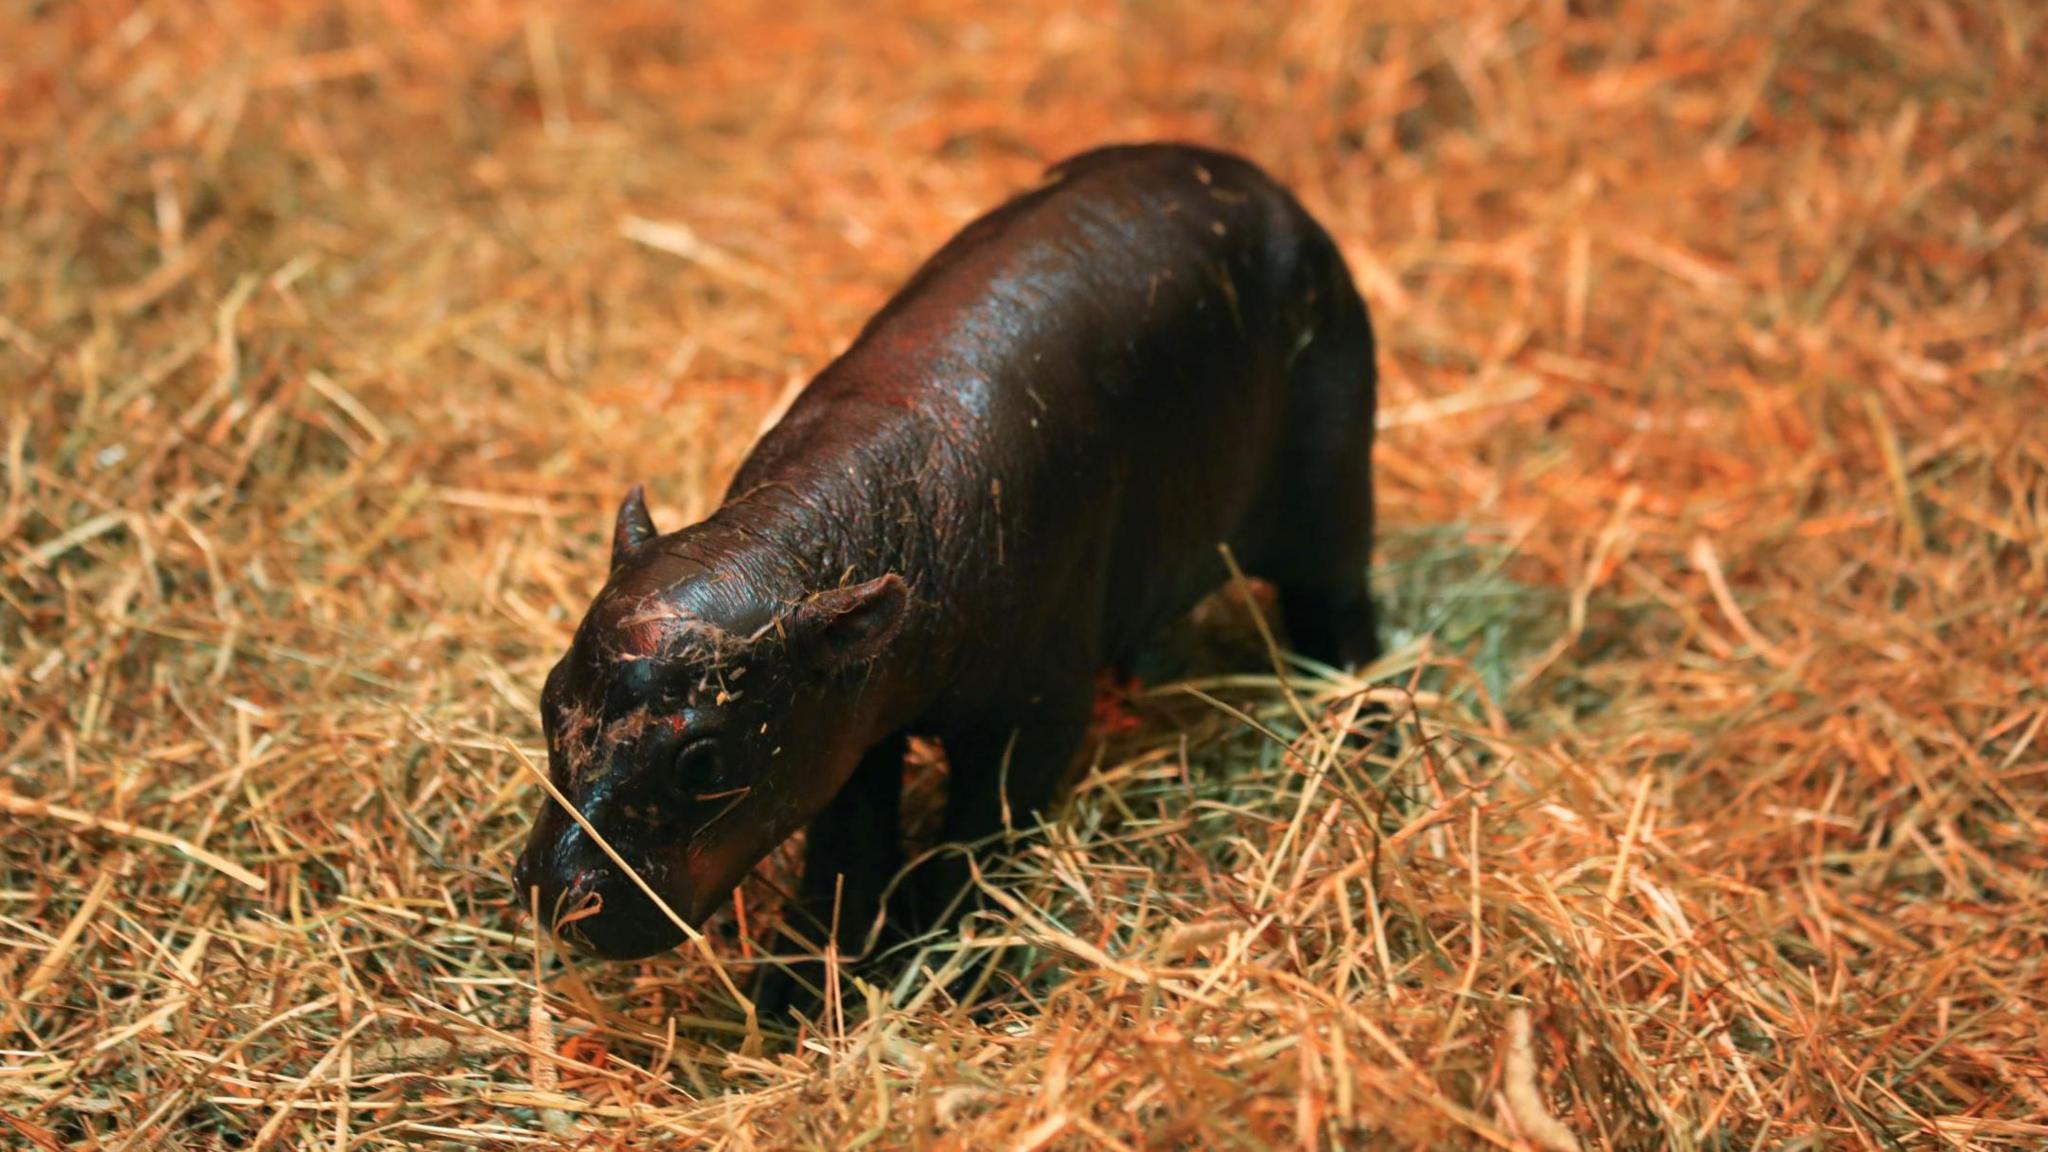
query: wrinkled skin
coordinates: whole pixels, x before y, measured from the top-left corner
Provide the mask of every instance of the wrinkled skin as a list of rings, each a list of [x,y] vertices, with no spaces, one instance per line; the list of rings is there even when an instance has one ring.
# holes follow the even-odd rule
[[[1195,148],[1157,145],[1097,150],[1055,168],[1045,183],[970,225],[926,264],[752,450],[719,509],[701,524],[658,536],[636,489],[619,512],[610,575],[541,697],[553,781],[681,918],[703,921],[750,868],[797,829],[808,826],[806,869],[787,931],[813,947],[836,920],[842,950],[860,950],[900,861],[898,804],[905,737],[936,737],[950,761],[944,838],[968,843],[1047,811],[1085,735],[1097,668],[1127,661],[1136,646],[1226,578],[1218,544],[1277,587],[1285,629],[1299,652],[1331,664],[1368,662],[1379,650],[1366,577],[1372,522],[1373,340],[1363,305],[1331,240],[1284,190],[1243,160]],[[675,945],[681,933],[563,811],[546,801],[514,879],[562,936],[606,958],[638,957]],[[956,857],[919,877],[928,913],[966,878]]]

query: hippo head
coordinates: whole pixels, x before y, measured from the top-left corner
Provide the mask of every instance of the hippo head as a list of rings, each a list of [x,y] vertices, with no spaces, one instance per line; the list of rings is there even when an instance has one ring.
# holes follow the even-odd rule
[[[721,546],[717,531],[706,524],[658,539],[637,486],[618,512],[610,577],[543,686],[541,705],[552,782],[589,824],[676,915],[694,925],[707,918],[754,865],[820,811],[846,781],[864,748],[866,671],[897,632],[909,604],[906,583],[895,574],[814,593],[744,544]],[[512,877],[522,905],[537,899],[541,921],[570,943],[607,959],[630,959],[672,948],[683,936],[679,928],[559,804],[546,797]]]

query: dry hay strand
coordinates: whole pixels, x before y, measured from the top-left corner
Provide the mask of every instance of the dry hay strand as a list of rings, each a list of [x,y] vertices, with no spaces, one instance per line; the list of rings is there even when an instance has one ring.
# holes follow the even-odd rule
[[[793,1147],[2039,1148],[2048,1137],[2044,946],[2048,773],[2048,189],[2048,20],[2005,0],[1799,4],[1542,3],[1039,6],[757,4],[123,4],[90,0],[0,12],[0,800],[0,1130],[32,1148]],[[703,515],[756,430],[944,235],[1061,156],[1105,140],[1184,136],[1247,150],[1297,189],[1344,244],[1383,337],[1380,573],[1396,654],[1365,677],[1211,653],[1106,707],[1099,748],[1062,820],[983,872],[990,907],[874,985],[843,972],[822,1027],[764,1035],[695,959],[575,966],[538,947],[501,877],[534,806],[535,690],[597,581],[609,503],[644,479],[664,525]],[[740,977],[760,964],[788,852],[747,885],[706,944]],[[1356,731],[1375,702],[1401,739],[1375,746]]]

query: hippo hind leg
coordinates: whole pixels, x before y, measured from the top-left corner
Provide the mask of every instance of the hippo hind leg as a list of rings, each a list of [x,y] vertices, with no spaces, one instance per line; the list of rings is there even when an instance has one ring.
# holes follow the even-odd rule
[[[1298,355],[1290,371],[1289,436],[1277,460],[1285,471],[1272,482],[1276,508],[1268,523],[1259,572],[1275,584],[1289,641],[1303,656],[1335,666],[1370,664],[1380,653],[1377,614],[1367,583],[1374,518],[1370,461],[1373,439],[1375,374],[1371,333],[1362,304],[1346,285],[1335,315]]]
[[[1380,653],[1375,606],[1364,589],[1340,590],[1311,586],[1281,587],[1279,593],[1283,624],[1292,647],[1303,656],[1334,667],[1361,667],[1374,661]]]

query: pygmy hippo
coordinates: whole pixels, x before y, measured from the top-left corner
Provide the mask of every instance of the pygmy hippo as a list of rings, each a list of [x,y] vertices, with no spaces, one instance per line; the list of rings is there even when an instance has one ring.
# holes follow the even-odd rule
[[[907,736],[935,737],[949,761],[943,839],[968,843],[1047,811],[1087,731],[1098,668],[1126,661],[1140,642],[1227,579],[1219,544],[1276,588],[1286,634],[1297,651],[1329,664],[1370,662],[1378,648],[1368,587],[1375,368],[1369,317],[1332,240],[1286,190],[1242,158],[1184,145],[1136,145],[1093,150],[1053,167],[1044,182],[970,224],[925,264],[751,450],[719,508],[700,524],[659,535],[636,487],[618,510],[608,578],[541,693],[552,781],[679,916],[701,923],[760,859],[807,825],[807,858],[790,924],[838,924],[841,948],[858,949],[900,864],[898,809]],[[674,946],[682,933],[564,810],[545,801],[514,875],[518,889],[567,940],[605,958],[635,958]]]

